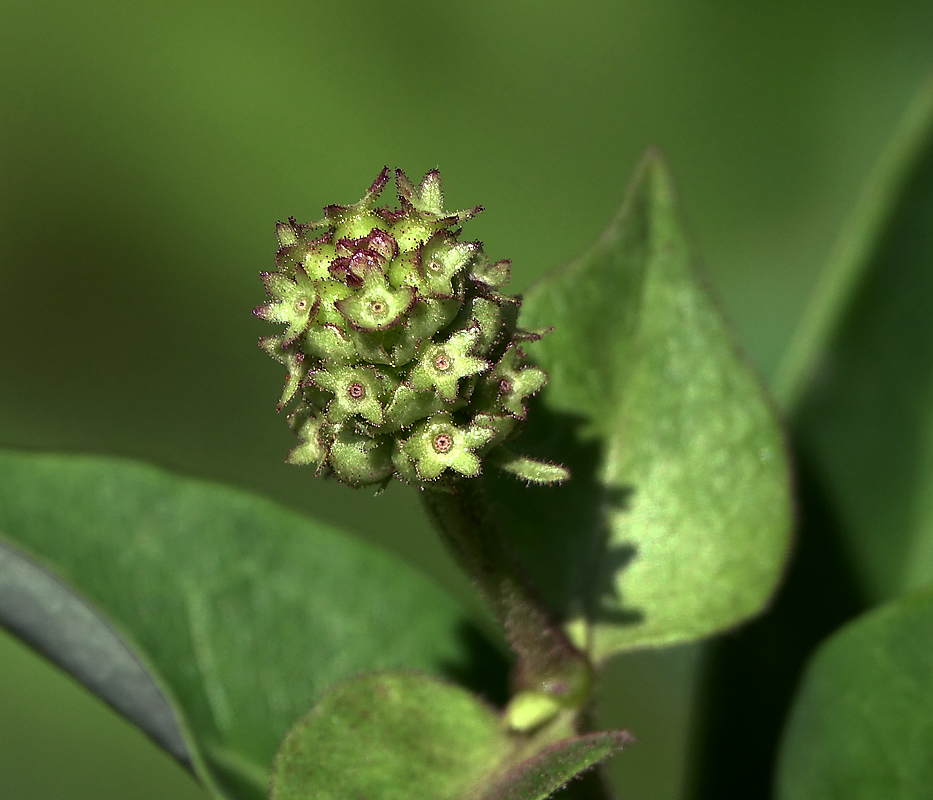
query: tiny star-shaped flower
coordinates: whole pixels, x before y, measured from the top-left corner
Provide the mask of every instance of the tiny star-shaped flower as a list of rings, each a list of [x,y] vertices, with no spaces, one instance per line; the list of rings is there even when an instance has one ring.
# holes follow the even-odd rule
[[[277,409],[281,411],[296,395],[308,372],[308,367],[304,353],[285,342],[283,336],[271,336],[260,339],[260,347],[276,361],[286,366],[287,370],[286,381],[282,395],[277,405]]]
[[[396,289],[390,288],[385,276],[380,270],[372,269],[365,273],[362,287],[353,294],[336,302],[335,307],[354,329],[365,331],[377,331],[386,330],[396,325],[411,307],[415,299],[415,289],[411,286],[403,285]]]
[[[526,415],[524,400],[537,392],[546,385],[548,378],[546,373],[537,367],[529,366],[521,367],[523,353],[517,345],[513,344],[508,348],[487,379],[497,384],[498,402],[508,413],[517,418],[524,419]]]
[[[445,403],[436,393],[420,392],[416,391],[406,384],[400,384],[396,389],[386,407],[386,424],[394,428],[407,428],[415,423],[443,410]]]
[[[385,420],[383,404],[378,400],[384,389],[384,380],[373,368],[361,367],[333,366],[327,369],[311,372],[308,379],[323,390],[333,393],[334,397],[327,405],[326,413],[328,421],[336,423],[342,422],[353,416],[360,416],[375,425],[382,425]]]
[[[440,176],[438,170],[433,170],[425,175],[417,188],[402,170],[396,170],[396,181],[401,212],[393,216],[392,232],[401,250],[411,250],[428,241],[437,232],[453,225],[457,225],[471,218],[483,210],[481,206],[454,212],[448,212],[442,207],[444,202]]]
[[[421,247],[422,291],[436,297],[450,297],[454,295],[452,280],[469,262],[478,249],[478,244],[474,242],[465,243],[452,241],[447,233],[439,233]]]
[[[306,352],[318,358],[335,363],[351,363],[358,360],[357,351],[351,338],[338,326],[332,324],[312,325],[302,337],[302,345]]]
[[[346,324],[345,319],[335,306],[339,301],[352,295],[353,289],[341,281],[328,279],[320,282],[319,287],[321,300],[315,321],[323,325],[328,324],[342,326]]]
[[[480,249],[473,258],[470,270],[470,276],[475,280],[487,285],[491,288],[496,289],[503,287],[509,281],[511,261],[504,259],[491,264],[485,253]]]
[[[286,274],[292,274],[296,268],[302,268],[313,281],[328,277],[329,264],[336,256],[335,246],[330,242],[330,237],[326,235],[321,238],[309,241],[303,238],[290,245],[283,245],[276,254],[276,264],[279,272]]]
[[[404,453],[413,461],[419,477],[423,480],[435,480],[448,468],[468,477],[475,477],[481,473],[481,461],[474,451],[490,440],[494,434],[491,429],[472,424],[466,427],[456,426],[449,414],[441,413],[433,416],[416,428],[415,432],[400,445]]]
[[[398,197],[403,210],[416,215],[427,222],[444,222],[444,226],[466,221],[483,210],[481,206],[455,212],[444,211],[444,199],[440,172],[436,169],[429,171],[422,179],[417,188],[401,169],[396,169],[396,179]]]
[[[392,449],[392,440],[388,437],[372,437],[363,435],[351,425],[342,425],[337,431],[328,456],[328,462],[339,480],[352,486],[370,485],[388,480],[392,476],[393,468],[391,457]]]
[[[295,465],[313,465],[318,470],[323,464],[328,452],[321,440],[321,429],[325,423],[323,417],[311,416],[298,429],[299,444],[291,450],[286,458],[286,462]]]
[[[284,342],[288,343],[296,339],[307,327],[313,314],[317,311],[321,299],[317,283],[311,280],[303,268],[299,267],[295,272],[294,280],[283,274],[275,272],[262,274],[262,278],[271,301],[255,309],[253,314],[267,321],[287,324],[287,329],[284,335]]]
[[[433,389],[448,403],[452,403],[457,397],[459,379],[489,370],[489,364],[484,359],[473,356],[470,353],[480,339],[481,333],[479,327],[475,326],[466,330],[454,332],[446,342],[426,344],[416,364],[412,369],[409,379],[409,386],[418,391],[427,391]]]

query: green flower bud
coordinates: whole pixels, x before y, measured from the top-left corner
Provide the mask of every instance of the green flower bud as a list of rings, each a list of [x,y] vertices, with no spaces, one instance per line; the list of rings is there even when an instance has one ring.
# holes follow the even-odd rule
[[[414,433],[400,444],[400,449],[410,460],[420,478],[426,481],[433,481],[449,468],[467,477],[475,477],[481,473],[481,462],[475,451],[493,437],[493,431],[475,424],[465,428],[458,427],[449,414],[439,413],[417,427]]]
[[[415,288],[411,286],[402,286],[397,289],[390,289],[385,273],[373,268],[364,275],[362,287],[355,293],[336,302],[336,307],[354,329],[362,331],[386,330],[398,324],[404,314],[411,308],[415,298]]]
[[[333,470],[334,475],[343,482],[356,487],[385,483],[392,476],[394,468],[391,457],[392,449],[392,440],[388,437],[372,436],[351,426],[343,425],[337,431],[328,453],[328,463]]]
[[[531,366],[521,366],[524,356],[518,344],[511,344],[494,369],[487,384],[497,394],[497,402],[500,407],[516,418],[522,419],[526,416],[525,400],[543,388],[547,381],[547,376],[542,369]]]
[[[288,455],[286,459],[288,463],[299,465],[313,465],[318,470],[326,460],[328,450],[322,439],[324,419],[312,416],[305,419],[298,426],[299,443]]]
[[[261,276],[272,301],[256,309],[256,315],[270,322],[286,323],[288,328],[282,340],[286,343],[292,341],[307,327],[312,316],[317,310],[321,300],[318,290],[318,284],[310,279],[303,267],[299,266],[294,271],[294,279],[279,273],[265,273]]]
[[[458,293],[453,281],[474,256],[479,248],[478,243],[456,243],[446,230],[435,236],[420,248],[420,288],[435,297],[454,296]]]
[[[342,367],[336,366],[311,373],[310,379],[322,389],[333,394],[333,398],[326,406],[326,416],[329,422],[343,422],[352,416],[359,415],[374,425],[379,426],[384,424],[385,418],[383,406],[379,399],[384,392],[385,378],[370,367]]]
[[[416,391],[427,391],[434,390],[445,402],[451,403],[457,398],[461,379],[488,370],[490,365],[484,360],[469,354],[478,343],[482,333],[478,326],[467,330],[454,332],[446,341],[439,343],[427,342],[422,348],[418,359],[410,373],[409,383]]]
[[[400,169],[395,172],[399,208],[377,205],[392,173],[386,167],[357,204],[325,206],[323,220],[301,225],[293,218],[277,224],[276,271],[261,274],[269,300],[255,310],[256,317],[285,326],[282,334],[262,338],[260,345],[289,371],[279,406],[297,404],[289,419],[300,441],[287,457],[289,463],[309,465],[352,486],[383,485],[393,477],[418,485],[453,482],[480,474],[484,460],[531,482],[554,482],[568,478],[566,469],[517,455],[504,446],[518,435],[526,415],[526,400],[546,384],[545,372],[527,363],[518,343],[540,337],[517,328],[518,299],[500,292],[508,280],[510,261],[489,262],[479,242],[459,242],[460,225],[482,210],[480,206],[455,212],[445,210],[440,173],[431,170],[416,187]]]
[[[279,336],[271,336],[260,339],[260,347],[266,351],[273,359],[285,365],[287,369],[285,386],[277,407],[280,411],[295,398],[302,383],[307,376],[308,368],[305,355],[303,351],[283,347],[285,337]]]

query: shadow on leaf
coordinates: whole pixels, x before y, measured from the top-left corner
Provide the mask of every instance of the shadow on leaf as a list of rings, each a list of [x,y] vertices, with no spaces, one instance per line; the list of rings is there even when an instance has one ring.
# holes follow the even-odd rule
[[[446,662],[440,665],[440,674],[498,707],[503,707],[509,699],[509,661],[489,640],[476,625],[464,619],[459,625],[457,635],[461,642],[464,657],[460,660]]]
[[[563,622],[582,617],[619,624],[639,624],[646,618],[641,610],[627,607],[618,589],[618,577],[638,556],[637,547],[629,543],[610,543],[609,516],[630,507],[635,487],[605,485],[599,476],[603,460],[603,447],[600,440],[586,432],[589,422],[586,417],[552,410],[536,397],[529,404],[528,423],[515,448],[528,456],[547,461],[559,454],[562,463],[571,470],[571,480],[560,486],[525,486],[509,476],[489,471],[485,477],[488,492],[531,579],[557,620]]]

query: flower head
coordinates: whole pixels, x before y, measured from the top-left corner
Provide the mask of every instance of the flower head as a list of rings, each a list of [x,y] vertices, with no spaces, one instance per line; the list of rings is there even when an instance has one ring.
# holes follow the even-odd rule
[[[316,470],[354,486],[382,485],[393,477],[419,485],[456,481],[480,475],[484,456],[516,436],[525,417],[525,401],[547,382],[543,371],[526,363],[517,343],[536,337],[516,327],[519,299],[501,292],[509,276],[509,261],[490,263],[480,242],[459,242],[460,225],[482,210],[479,206],[459,211],[446,211],[440,173],[432,169],[416,186],[400,169],[395,172],[398,208],[378,205],[392,173],[385,167],[358,203],[325,206],[323,220],[300,225],[294,218],[277,224],[276,271],[262,274],[269,300],[254,311],[259,318],[286,326],[283,334],[263,338],[262,347],[289,371],[279,408],[297,403],[289,419],[300,440],[287,459],[290,463],[315,465]]]

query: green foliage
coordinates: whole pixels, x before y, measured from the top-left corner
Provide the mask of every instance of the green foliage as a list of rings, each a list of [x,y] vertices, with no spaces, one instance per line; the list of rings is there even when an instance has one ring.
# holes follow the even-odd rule
[[[517,327],[519,301],[498,292],[509,276],[507,262],[490,265],[479,243],[459,243],[454,228],[479,210],[446,213],[436,170],[415,187],[397,171],[399,211],[375,206],[389,176],[385,170],[358,204],[326,207],[322,222],[278,224],[277,272],[263,275],[270,300],[255,313],[286,328],[260,344],[289,371],[279,408],[298,401],[289,418],[300,440],[287,458],[356,486],[383,484],[394,475],[422,488],[440,528],[494,608],[516,653],[513,698],[501,715],[457,688],[414,673],[382,673],[345,680],[360,670],[404,666],[438,671],[464,655],[456,640],[457,608],[423,584],[316,525],[307,530],[283,512],[237,493],[191,485],[141,468],[10,458],[9,506],[15,521],[1,527],[23,550],[18,563],[47,558],[57,576],[79,592],[68,603],[111,618],[119,631],[108,648],[141,663],[138,677],[168,710],[170,734],[161,739],[213,789],[239,799],[260,793],[274,748],[308,699],[321,697],[313,712],[290,733],[276,767],[275,798],[354,795],[531,800],[543,798],[629,741],[624,731],[590,733],[583,712],[594,686],[594,666],[618,650],[696,638],[734,624],[759,609],[772,591],[787,550],[789,503],[786,457],[772,411],[697,278],[665,167],[651,154],[640,169],[621,214],[593,250],[531,291],[525,311],[531,329],[557,328],[546,339]],[[481,458],[530,484],[564,483],[571,475],[554,461],[569,455],[575,478],[540,502],[526,493],[507,499],[494,481],[503,528],[484,502]],[[517,565],[502,531],[515,545],[571,639],[556,625]],[[546,402],[533,404],[548,375],[527,362],[522,348],[531,348],[555,380]],[[504,446],[528,421],[535,459]],[[90,558],[119,568],[86,574],[78,566]],[[600,780],[577,784],[584,796],[603,797]],[[70,669],[68,642],[53,647],[52,656]],[[63,491],[51,508],[38,508],[38,498]],[[135,520],[145,533],[126,537]],[[74,529],[64,548],[59,532]]]
[[[810,665],[788,724],[781,761],[778,785],[779,800],[844,797],[853,800],[911,800],[929,797],[933,780],[933,682],[933,592],[927,590],[886,605],[847,626],[822,647]]]
[[[217,798],[255,800],[265,794],[276,749],[271,800],[354,797],[468,800],[541,800],[554,794],[597,800],[609,797],[597,765],[631,741],[624,730],[595,732],[590,708],[599,667],[620,651],[698,639],[734,626],[765,608],[785,568],[792,516],[786,443],[771,404],[702,285],[665,165],[651,152],[640,166],[621,212],[591,251],[531,289],[524,303],[503,293],[509,262],[490,263],[479,242],[459,242],[459,226],[480,209],[447,213],[436,169],[416,185],[397,171],[398,210],[376,206],[390,175],[384,170],[358,204],[326,207],[322,222],[278,224],[277,271],[262,275],[270,300],[255,313],[285,330],[260,342],[289,372],[281,399],[300,441],[287,458],[354,486],[382,486],[395,476],[419,488],[438,528],[495,612],[515,656],[509,701],[499,710],[449,680],[476,665],[460,609],[444,594],[385,555],[251,496],[111,460],[0,453],[0,620],[125,714],[199,777]],[[791,418],[801,466],[803,537],[784,592],[763,619],[728,640],[768,643],[736,679],[722,645],[708,672],[739,700],[772,661],[783,671],[763,740],[774,734],[796,670],[817,640],[854,608],[842,591],[850,570],[868,599],[896,598],[831,635],[808,666],[783,739],[778,787],[780,798],[926,796],[930,782],[933,699],[933,556],[930,455],[926,433],[933,388],[933,281],[933,88],[916,105],[860,203],[788,356],[776,390]],[[842,594],[823,603],[835,610],[809,629],[814,585]],[[837,534],[851,563],[825,561]],[[523,456],[509,446],[523,428]]]
[[[301,723],[289,734],[277,759],[273,783],[272,800],[300,800],[312,795],[323,800],[339,800],[355,796],[384,798],[390,800],[457,800],[466,796],[472,787],[483,782],[509,744],[494,712],[464,691],[413,673],[383,673],[365,676],[330,689]]]
[[[932,486],[927,431],[931,406],[929,306],[933,303],[931,218],[933,214],[933,83],[919,94],[864,190],[783,364],[775,391],[791,415],[793,436],[801,468],[802,562],[792,571],[785,602],[779,602],[771,619],[769,645],[784,652],[795,639],[813,637],[813,621],[826,606],[852,613],[881,601],[899,598],[842,629],[823,646],[808,667],[806,681],[793,703],[778,776],[781,797],[911,797],[928,795],[928,756],[912,761],[916,749],[926,750],[931,673],[922,642],[929,638],[928,595],[931,580],[929,496]],[[783,666],[786,673],[800,668],[803,653],[797,653]],[[745,657],[742,667],[755,670],[756,664]],[[905,592],[921,588],[921,595],[902,597]]]
[[[533,454],[566,460],[574,478],[561,488],[532,494],[494,485],[509,531],[544,596],[598,661],[622,649],[695,639],[733,625],[760,610],[775,589],[788,548],[791,520],[787,459],[779,425],[754,373],[743,361],[726,326],[696,275],[696,261],[684,233],[667,169],[655,153],[641,164],[621,213],[590,252],[532,289],[524,301],[522,323],[532,328],[553,324],[554,331],[528,348],[551,377],[540,407],[531,408],[524,443]]]
[[[928,585],[933,578],[933,445],[926,433],[933,418],[933,191],[933,85],[922,92],[880,164],[840,242],[812,308],[787,359],[778,388],[793,415],[794,431],[802,457],[814,472],[843,528],[844,544],[865,593],[873,601],[891,598],[907,589]]]
[[[464,620],[455,602],[401,562],[330,529],[242,492],[169,475],[148,467],[118,460],[2,453],[0,460],[0,619],[148,731],[221,797],[258,798],[264,794],[273,755],[287,730],[325,688],[362,670],[403,666],[435,671],[463,668],[469,655],[462,639]]]
[[[342,800],[353,797],[371,797],[383,800],[544,800],[568,780],[624,746],[629,739],[624,733],[604,733],[561,739],[528,756],[524,740],[506,732],[494,711],[463,690],[416,673],[388,673],[366,675],[330,689],[306,718],[290,732],[277,759],[271,800],[301,800],[310,796],[323,800]]]

